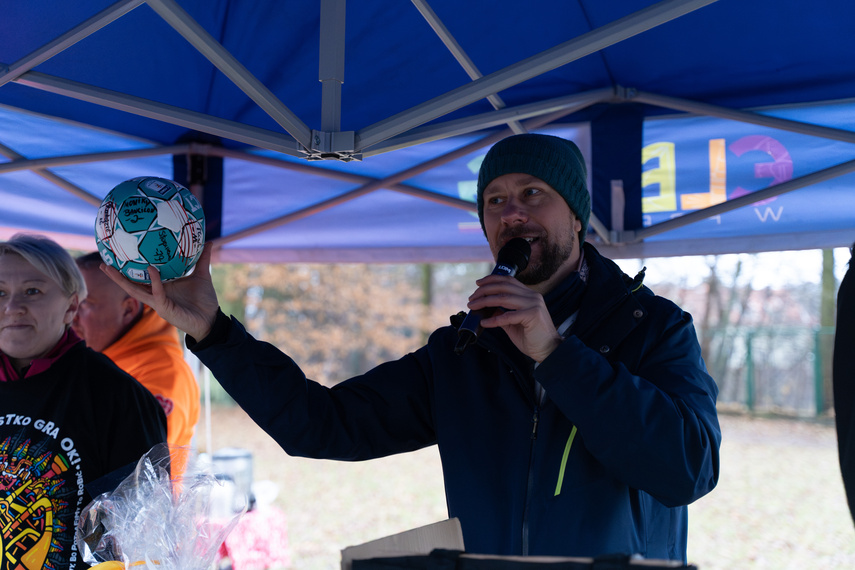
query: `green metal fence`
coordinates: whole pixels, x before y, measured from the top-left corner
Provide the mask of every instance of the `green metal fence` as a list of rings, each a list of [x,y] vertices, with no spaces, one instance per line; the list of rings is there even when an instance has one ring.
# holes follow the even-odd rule
[[[800,416],[815,416],[823,412],[829,368],[823,366],[824,359],[830,359],[834,332],[834,327],[750,327],[732,327],[707,330],[707,348],[705,358],[708,369],[719,385],[719,404],[740,406],[751,412],[769,412]]]

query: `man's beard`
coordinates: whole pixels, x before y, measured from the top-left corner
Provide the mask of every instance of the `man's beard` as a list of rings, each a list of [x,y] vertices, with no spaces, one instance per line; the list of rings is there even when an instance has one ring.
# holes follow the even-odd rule
[[[551,241],[538,240],[541,247],[541,255],[538,263],[530,263],[527,268],[516,276],[517,280],[526,285],[535,285],[546,281],[553,276],[567,259],[571,256],[575,239],[575,235],[571,232],[569,241],[565,243],[559,243]]]

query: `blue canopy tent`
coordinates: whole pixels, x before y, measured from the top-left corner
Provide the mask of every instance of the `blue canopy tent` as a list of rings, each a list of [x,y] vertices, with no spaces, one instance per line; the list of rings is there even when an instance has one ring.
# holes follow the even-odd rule
[[[578,141],[588,161],[594,208],[589,239],[611,258],[843,247],[855,240],[855,73],[854,4],[838,0],[796,6],[771,0],[554,1],[502,2],[437,0],[404,2],[325,0],[314,2],[207,0],[0,1],[0,238],[19,230],[44,232],[76,250],[94,248],[93,226],[98,203],[116,183],[135,176],[156,175],[183,181],[203,200],[217,261],[398,262],[487,260],[491,257],[474,212],[474,184],[479,162],[489,145],[510,133],[549,131]]]

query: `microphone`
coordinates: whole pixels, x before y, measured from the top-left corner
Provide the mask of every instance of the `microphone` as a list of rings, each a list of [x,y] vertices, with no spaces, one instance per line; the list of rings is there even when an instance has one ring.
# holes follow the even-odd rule
[[[526,268],[531,254],[531,246],[525,238],[517,237],[508,241],[498,252],[496,265],[490,275],[506,275],[512,277]],[[480,324],[482,319],[492,316],[496,309],[492,307],[469,311],[458,331],[458,340],[453,351],[460,356],[466,348],[475,342],[483,330]]]

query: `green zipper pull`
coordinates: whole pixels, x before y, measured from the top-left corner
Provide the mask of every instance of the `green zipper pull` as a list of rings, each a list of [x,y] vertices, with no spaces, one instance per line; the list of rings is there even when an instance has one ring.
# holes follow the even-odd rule
[[[559,474],[554,496],[560,495],[563,483],[567,461],[572,444],[577,432],[577,427],[574,425],[571,430],[571,432],[566,443],[559,471]]]

